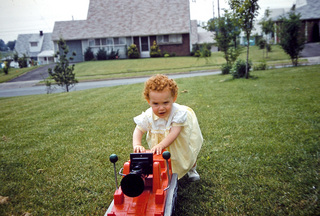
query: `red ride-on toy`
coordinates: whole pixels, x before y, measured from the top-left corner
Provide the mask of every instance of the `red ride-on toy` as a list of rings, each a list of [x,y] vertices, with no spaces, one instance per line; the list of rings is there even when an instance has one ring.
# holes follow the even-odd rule
[[[124,163],[123,169],[120,170],[119,174],[123,176],[120,187],[118,187],[116,168],[115,164],[118,159],[117,155],[113,154],[110,156],[110,160],[114,165],[115,178],[116,186],[116,190],[114,194],[114,198],[107,211],[104,216],[116,216],[133,215],[140,216],[144,215],[149,216],[169,216],[173,213],[177,196],[177,192],[178,186],[177,182],[178,178],[176,173],[172,173],[170,154],[167,150],[162,155],[154,155],[151,153],[131,153],[129,161]]]

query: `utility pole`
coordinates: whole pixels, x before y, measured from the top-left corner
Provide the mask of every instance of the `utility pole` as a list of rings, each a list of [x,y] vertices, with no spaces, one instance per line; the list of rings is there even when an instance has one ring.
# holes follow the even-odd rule
[[[218,5],[217,3],[218,9],[218,18],[220,18],[220,13],[219,0],[217,0]]]

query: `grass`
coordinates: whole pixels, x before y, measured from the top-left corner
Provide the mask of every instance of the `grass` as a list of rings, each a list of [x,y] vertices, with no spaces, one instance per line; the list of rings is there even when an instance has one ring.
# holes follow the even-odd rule
[[[75,69],[76,78],[80,81],[100,80],[127,77],[131,77],[148,76],[154,74],[161,73],[170,74],[197,71],[216,70],[220,70],[221,64],[225,63],[222,52],[214,52],[210,58],[181,57],[159,58],[135,59],[131,59],[99,61],[84,62],[76,64]],[[292,64],[289,57],[279,46],[275,45],[271,47],[273,51],[269,53],[268,58],[265,57],[264,51],[255,46],[250,47],[250,58],[253,64],[257,64],[263,60],[266,60],[268,65],[271,66],[281,64]],[[35,68],[29,68],[27,69],[10,69],[8,76],[3,73],[0,73],[0,83],[8,81]],[[246,49],[244,48],[239,58],[246,59]]]
[[[231,76],[217,75],[213,76],[177,79],[180,91],[187,90],[179,94],[177,102],[194,108],[205,140],[198,158],[198,169],[202,179],[198,182],[189,183],[186,178],[179,179],[178,201],[175,215],[320,215],[319,205],[320,125],[319,103],[320,99],[320,77],[318,65],[305,67],[287,68],[252,72],[254,79],[231,80]],[[0,215],[21,215],[28,212],[34,215],[103,215],[111,201],[114,190],[113,166],[109,161],[109,155],[115,153],[119,156],[118,169],[127,160],[132,149],[131,142],[134,125],[132,118],[148,107],[141,95],[143,84],[129,85],[65,93],[7,98],[0,98],[0,196],[10,197],[8,203],[0,205]]]
[[[220,70],[221,64],[225,63],[222,52],[214,52],[211,57],[206,58],[184,57],[162,58],[158,58],[136,59],[132,60],[128,59],[124,60],[84,62],[76,65],[75,69],[76,77],[79,81],[90,80],[94,80],[124,77],[130,77],[143,76],[160,73],[176,73],[207,70]],[[263,54],[263,51],[256,46],[250,47],[250,58],[254,64],[258,63],[263,59],[267,61],[269,65],[282,64],[291,64],[289,56],[285,54],[281,48],[276,45],[272,47],[272,51],[267,59]],[[246,49],[244,48],[239,58],[246,59]]]

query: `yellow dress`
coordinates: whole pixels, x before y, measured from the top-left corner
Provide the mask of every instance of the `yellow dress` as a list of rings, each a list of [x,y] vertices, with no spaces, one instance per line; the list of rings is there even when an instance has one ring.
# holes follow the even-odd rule
[[[179,135],[176,139],[167,149],[171,154],[171,159],[172,169],[173,173],[177,173],[179,179],[183,177],[193,166],[195,163],[203,142],[203,138],[201,132],[196,115],[192,109],[186,106],[174,103],[171,111],[170,116],[165,119],[160,118],[153,113],[151,107],[140,115],[134,118],[134,120],[138,127],[142,132],[147,132],[147,142],[150,149],[154,146],[161,142],[169,133],[171,126],[182,126],[182,129]]]

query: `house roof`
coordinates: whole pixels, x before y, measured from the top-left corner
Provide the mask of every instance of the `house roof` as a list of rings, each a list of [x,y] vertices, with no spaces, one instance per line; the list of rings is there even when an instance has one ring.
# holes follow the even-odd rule
[[[35,42],[40,41],[41,37],[39,34],[19,34],[14,49],[18,52],[19,56],[22,56],[24,54],[25,54],[30,57],[35,57],[41,52],[49,50],[53,51],[54,49],[54,45],[52,41],[52,34],[50,33],[44,33],[42,37],[44,37],[43,40],[42,46],[40,52],[30,52],[30,47],[29,43],[31,42]]]
[[[216,42],[214,38],[215,32],[211,32],[206,30],[202,27],[198,27],[198,42],[196,43],[200,44],[209,43],[214,43]]]
[[[296,4],[295,13],[300,14],[301,16],[300,20],[320,19],[320,1],[318,0],[297,0]],[[271,16],[272,20],[277,20],[281,18],[283,16],[288,16],[288,12],[290,12],[290,10],[284,9],[272,9],[271,12]]]
[[[119,1],[113,0],[90,0],[87,20],[69,21],[55,22],[52,37],[53,40],[57,41],[61,37],[67,40],[72,40],[94,38],[113,37],[141,36],[167,34],[189,33],[190,29],[190,17],[189,0],[123,0]]]
[[[308,4],[302,4],[299,8],[299,5],[297,5],[296,9],[296,13],[300,13],[301,14],[301,18],[299,19],[303,20],[316,19],[320,19],[320,1],[318,0],[306,0],[306,3]]]

